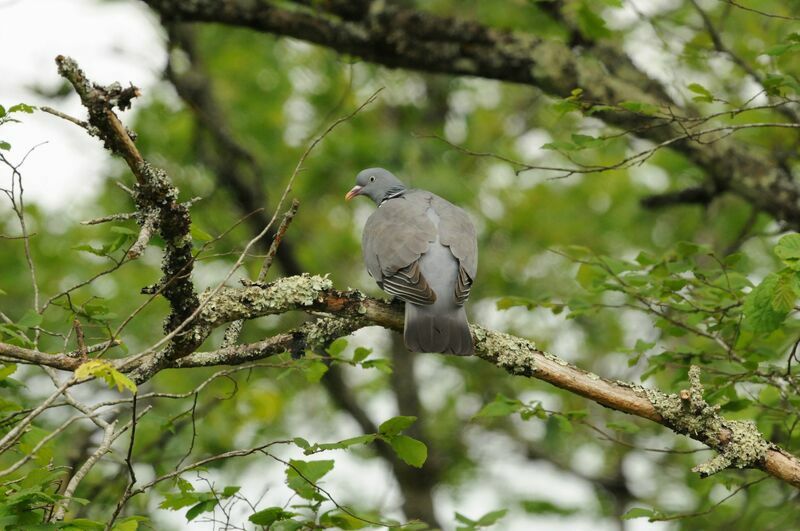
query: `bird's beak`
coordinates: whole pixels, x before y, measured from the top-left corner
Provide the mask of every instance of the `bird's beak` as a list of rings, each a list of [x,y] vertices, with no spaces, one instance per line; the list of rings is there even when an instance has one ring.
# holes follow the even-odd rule
[[[358,195],[360,195],[361,189],[362,191],[362,186],[355,185],[345,196],[345,200],[349,200]]]

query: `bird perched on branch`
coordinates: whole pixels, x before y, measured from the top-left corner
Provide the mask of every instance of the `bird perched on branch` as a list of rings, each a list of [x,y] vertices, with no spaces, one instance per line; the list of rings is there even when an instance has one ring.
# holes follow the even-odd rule
[[[356,185],[344,196],[347,200],[360,195],[370,197],[379,208],[367,219],[362,238],[362,252],[367,270],[384,291],[405,301],[404,341],[409,350],[417,352],[434,352],[468,355],[473,353],[473,344],[464,306],[477,271],[477,243],[475,229],[465,211],[433,193],[424,190],[408,188],[390,172],[381,168],[368,168],[357,174]]]

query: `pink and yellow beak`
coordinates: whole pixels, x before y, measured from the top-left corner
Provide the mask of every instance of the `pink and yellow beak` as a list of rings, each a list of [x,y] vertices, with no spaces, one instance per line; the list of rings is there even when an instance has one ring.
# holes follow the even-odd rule
[[[363,187],[361,186],[355,185],[345,196],[345,200],[349,200],[358,195],[360,195],[360,193]]]

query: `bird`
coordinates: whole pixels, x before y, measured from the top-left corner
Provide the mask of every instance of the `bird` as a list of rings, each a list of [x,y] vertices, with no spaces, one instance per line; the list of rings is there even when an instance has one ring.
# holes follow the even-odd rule
[[[355,186],[345,194],[346,201],[360,195],[370,198],[378,206],[365,223],[362,238],[362,252],[367,271],[381,289],[405,302],[404,342],[409,351],[469,355],[475,352],[465,308],[477,270],[478,251],[475,227],[465,211],[432,192],[408,187],[387,169],[369,168],[358,172]]]

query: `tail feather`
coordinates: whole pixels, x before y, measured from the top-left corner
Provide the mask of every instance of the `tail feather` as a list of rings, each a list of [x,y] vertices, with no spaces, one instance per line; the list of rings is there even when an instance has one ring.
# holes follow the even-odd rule
[[[460,307],[446,313],[441,313],[441,309],[430,306],[421,306],[406,302],[404,340],[408,349],[415,352],[446,353],[461,355],[472,355],[474,351],[469,325],[464,308]]]

